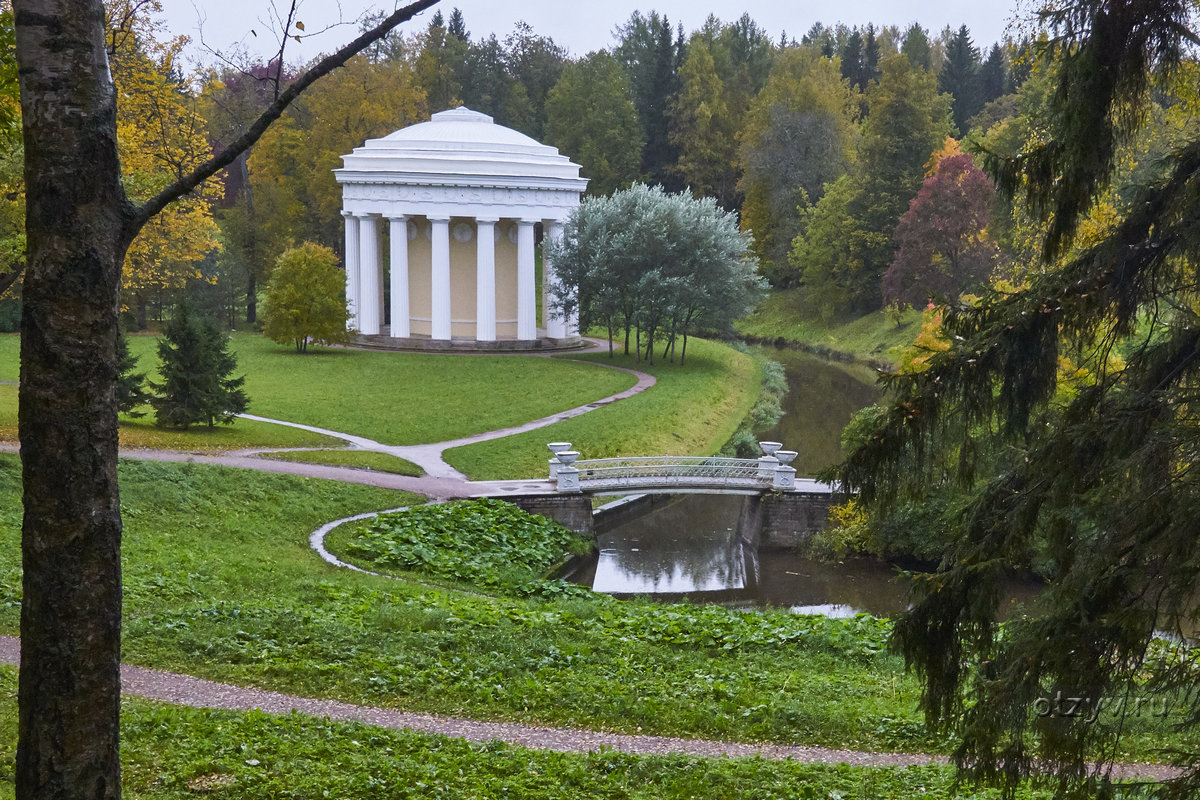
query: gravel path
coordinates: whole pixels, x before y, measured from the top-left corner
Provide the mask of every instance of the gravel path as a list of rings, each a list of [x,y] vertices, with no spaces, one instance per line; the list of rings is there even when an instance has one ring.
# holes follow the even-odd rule
[[[819,747],[740,743],[643,735],[632,735],[511,723],[487,722],[398,711],[328,700],[308,698],[214,682],[182,674],[127,665],[121,667],[123,693],[127,695],[191,707],[243,711],[255,710],[281,715],[295,711],[306,715],[448,736],[481,743],[500,741],[532,749],[566,752],[588,752],[606,748],[632,754],[682,754],[707,757],[761,757],[779,760],[789,759],[806,763],[829,763],[876,767],[891,767],[949,763],[945,756],[924,754],[868,752]],[[1114,772],[1119,776],[1163,780],[1178,774],[1174,769],[1160,765],[1130,764],[1117,766]],[[0,662],[18,665],[20,645],[17,637],[0,636]]]
[[[193,707],[241,711],[258,710],[275,715],[295,712],[338,720],[353,720],[385,728],[404,729],[456,737],[476,742],[502,741],[528,748],[564,752],[586,752],[606,748],[637,754],[681,753],[700,756],[754,756],[810,762],[843,763],[867,766],[888,766],[945,763],[945,757],[916,754],[873,753],[810,747],[750,744],[639,735],[626,735],[582,730],[478,721],[403,712],[326,700],[306,698],[213,682],[190,676],[122,664],[122,691],[128,695]],[[0,639],[0,662],[16,665],[19,661],[19,639],[3,635]]]

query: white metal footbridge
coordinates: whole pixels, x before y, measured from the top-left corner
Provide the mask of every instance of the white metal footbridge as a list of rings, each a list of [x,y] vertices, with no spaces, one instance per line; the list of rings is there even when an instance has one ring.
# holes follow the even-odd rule
[[[765,455],[757,459],[679,456],[630,457],[581,460],[568,442],[555,442],[548,445],[553,456],[549,461],[550,478],[559,493],[581,493],[585,494],[639,492],[758,494],[773,491],[796,491],[796,470],[789,465],[797,452],[783,450],[780,442],[760,442]]]

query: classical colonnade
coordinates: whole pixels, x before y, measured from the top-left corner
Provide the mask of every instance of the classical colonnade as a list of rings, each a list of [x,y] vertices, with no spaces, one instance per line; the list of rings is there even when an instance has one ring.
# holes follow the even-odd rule
[[[558,235],[561,226],[558,220],[508,219],[451,214],[427,215],[342,212],[345,224],[346,293],[351,313],[350,325],[364,335],[386,335],[394,338],[469,339],[487,343],[501,339],[531,340],[538,339],[535,225],[541,222],[546,240]],[[544,338],[563,339],[578,333],[576,325],[555,312],[550,280],[552,265],[544,257],[542,289]],[[385,272],[382,236],[385,219],[388,233],[387,285],[391,290],[385,315]]]

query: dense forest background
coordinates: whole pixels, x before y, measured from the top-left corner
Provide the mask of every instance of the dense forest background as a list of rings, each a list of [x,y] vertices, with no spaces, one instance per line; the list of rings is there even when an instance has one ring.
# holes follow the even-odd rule
[[[1029,40],[976,45],[967,27],[931,32],[915,22],[907,28],[816,24],[800,38],[771,38],[748,14],[730,23],[712,17],[690,34],[657,12],[635,13],[615,27],[613,46],[572,60],[565,48],[521,22],[505,37],[473,37],[460,10],[437,14],[417,33],[395,34],[308,91],[244,159],[152,224],[131,248],[124,275],[123,300],[130,329],[152,324],[181,294],[231,327],[257,324],[257,300],[277,256],[306,240],[341,250],[340,192],[331,172],[354,146],[461,104],[558,148],[581,165],[592,195],[605,195],[639,181],[714,199],[751,233],[762,273],[775,288],[796,288],[795,314],[829,320],[953,296],[998,278],[1018,284],[1043,232],[1028,213],[997,196],[977,160],[1011,155],[1039,139],[1038,122],[1054,85],[1054,64],[1033,63]],[[164,35],[156,4],[111,0],[113,71],[119,90],[119,138],[128,191],[135,199],[149,196],[208,155],[262,110],[298,70],[298,65],[270,63],[229,64],[186,75],[179,66],[185,40]],[[24,248],[20,145],[10,13],[0,15],[4,67],[0,76],[0,257],[6,269],[19,268]],[[1126,157],[1128,178],[1147,170],[1187,124],[1188,100],[1166,87],[1157,94],[1151,125]],[[1090,216],[1099,233],[1119,203],[1119,190]],[[19,303],[0,306],[0,327],[13,327]]]

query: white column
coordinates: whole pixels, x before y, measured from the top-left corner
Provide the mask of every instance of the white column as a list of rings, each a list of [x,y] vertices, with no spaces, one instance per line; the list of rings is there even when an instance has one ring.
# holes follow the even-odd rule
[[[389,216],[389,239],[390,243],[389,260],[390,290],[390,335],[395,338],[407,338],[411,336],[410,319],[410,311],[407,215]]]
[[[437,340],[449,340],[451,336],[449,217],[438,218],[430,217],[431,229],[432,269],[431,292],[431,338]]]
[[[543,317],[547,338],[558,339],[566,338],[567,334],[565,317],[556,309],[558,297],[553,287],[555,273],[554,266],[548,254],[548,245],[552,242],[557,242],[561,236],[561,226],[557,221],[549,220],[543,220],[543,226],[545,234],[543,241]]]
[[[348,329],[353,330],[358,329],[359,283],[360,262],[359,253],[359,228],[357,218],[349,212],[343,211],[345,226],[345,252],[346,296],[349,313],[347,324]]]
[[[518,283],[517,287],[518,297],[518,311],[517,338],[521,340],[536,340],[536,301],[534,239],[534,221],[521,219],[518,223]]]
[[[367,335],[378,335],[380,331],[380,323],[382,308],[382,284],[381,255],[379,241],[380,217],[374,213],[358,216],[359,226],[359,244],[361,268],[359,290],[360,295],[359,322],[360,333]]]
[[[494,226],[498,219],[478,218],[476,222],[477,258],[477,271],[476,290],[477,294],[476,323],[476,341],[494,341],[496,337],[495,249]]]

